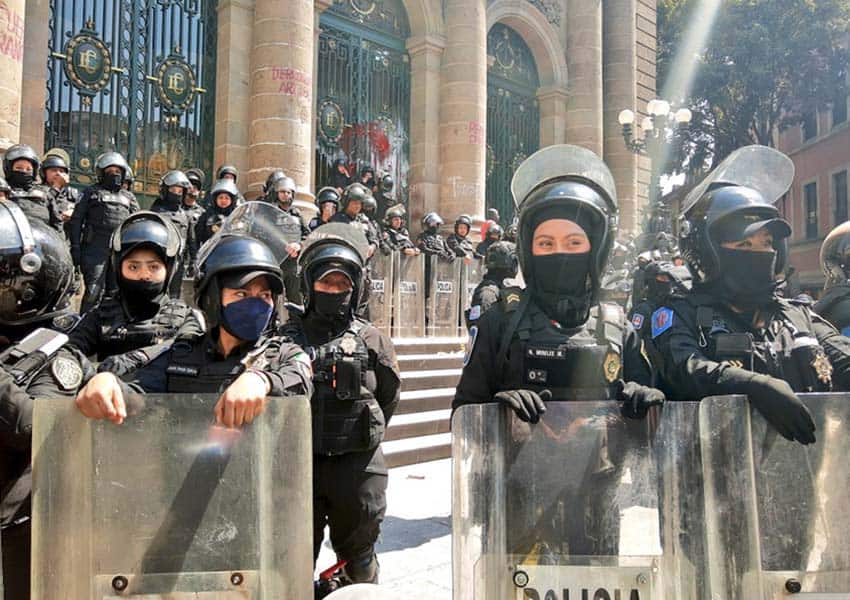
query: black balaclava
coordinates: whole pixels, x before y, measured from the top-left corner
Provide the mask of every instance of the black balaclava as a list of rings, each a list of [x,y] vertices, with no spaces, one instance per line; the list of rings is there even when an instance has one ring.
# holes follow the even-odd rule
[[[528,239],[522,242],[532,268],[525,280],[534,299],[547,315],[564,327],[578,327],[587,321],[593,298],[592,262],[601,242],[600,233],[606,225],[592,210],[579,204],[566,205],[558,203],[538,211],[533,217]],[[553,219],[564,219],[572,221],[582,227],[590,240],[591,248],[589,252],[578,254],[559,253],[536,256],[532,254],[533,233],[541,223]]]
[[[153,244],[139,244],[124,252],[119,263],[119,273],[116,274],[117,284],[120,291],[123,304],[133,320],[145,320],[153,317],[159,310],[165,295],[168,276],[161,282],[154,282],[124,279],[122,272],[124,259],[136,249],[143,248],[153,250],[166,266],[167,270],[168,261],[161,248]]]
[[[21,189],[28,191],[32,188],[35,182],[35,176],[33,172],[21,171],[13,170],[8,177],[8,182],[11,187]]]
[[[774,250],[768,252],[733,249],[718,247],[717,252],[720,268],[720,277],[715,285],[715,291],[728,302],[745,310],[751,310],[768,303],[773,299],[778,283],[775,278],[775,267],[778,253]]]
[[[108,191],[117,192],[122,189],[125,177],[122,171],[115,173],[108,173],[104,171],[101,181],[101,186]]]

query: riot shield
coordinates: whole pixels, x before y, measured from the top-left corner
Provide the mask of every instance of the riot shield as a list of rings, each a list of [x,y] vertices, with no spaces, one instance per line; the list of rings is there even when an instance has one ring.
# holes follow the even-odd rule
[[[424,255],[412,256],[401,253],[394,253],[395,260],[394,275],[393,308],[393,316],[392,337],[422,337],[425,333]]]
[[[453,337],[458,335],[458,320],[459,300],[458,296],[460,279],[460,260],[447,261],[433,255],[426,258],[431,264],[429,271],[431,279],[429,290],[427,328],[426,335],[431,336]]]
[[[188,600],[312,598],[311,418],[308,400],[301,398],[271,399],[261,417],[239,430],[225,429],[211,424],[216,395],[143,395],[123,426],[88,420],[68,400],[36,400],[33,439],[32,598],[80,600],[122,598]]]
[[[466,324],[464,318],[465,312],[470,308],[473,295],[476,288],[483,278],[483,261],[474,258],[469,264],[462,263],[461,268],[461,281],[459,313],[460,318],[459,321],[461,335],[466,335]]]
[[[389,336],[391,332],[393,279],[394,263],[394,252],[387,256],[378,251],[369,263],[371,275],[371,293],[369,297],[369,310],[372,324]]]
[[[455,600],[574,598],[621,598],[662,599],[660,521],[650,420],[625,421],[616,402],[552,402],[540,423],[532,426],[522,422],[498,404],[462,406],[453,417],[453,583]]]
[[[846,505],[850,481],[847,459],[850,450],[850,395],[845,393],[800,395],[816,423],[817,443],[807,446],[785,441],[757,412],[751,412],[744,396],[713,397],[703,400],[700,410],[700,422],[705,494],[709,583],[713,591],[722,590],[722,597],[777,599],[795,593],[814,598],[850,598],[850,516]]]

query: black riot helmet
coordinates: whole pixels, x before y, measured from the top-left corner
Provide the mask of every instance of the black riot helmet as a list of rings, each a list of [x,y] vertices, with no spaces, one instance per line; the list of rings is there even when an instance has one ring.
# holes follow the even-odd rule
[[[377,202],[373,195],[367,195],[363,202],[363,207],[362,212],[370,217],[374,215],[377,210]]]
[[[40,161],[39,156],[31,146],[23,144],[15,144],[6,151],[3,161],[3,166],[5,177],[9,179],[13,171],[13,163],[21,159],[24,159],[30,162],[33,168],[33,175],[39,174]]]
[[[188,178],[184,172],[179,170],[170,170],[161,179],[159,189],[161,198],[166,198],[169,192],[169,188],[174,187],[179,187],[183,189],[182,196],[184,200],[191,186],[191,184]]]
[[[504,240],[511,242],[515,244],[517,242],[518,230],[518,225],[515,219],[507,228],[504,236]]]
[[[845,283],[850,279],[850,221],[846,221],[833,229],[826,237],[821,247],[820,254],[820,264],[826,279],[825,284],[825,289]]]
[[[500,241],[493,244],[489,247],[485,260],[485,265],[488,274],[495,275],[502,279],[516,276],[518,269],[518,261],[516,247],[513,243]]]
[[[366,197],[371,195],[371,190],[361,183],[355,182],[346,187],[341,198],[341,206],[343,210],[346,210],[351,201],[360,201],[361,203],[365,203]]]
[[[338,208],[340,203],[340,195],[335,188],[328,186],[320,189],[317,195],[316,203],[321,207],[324,203],[331,203]]]
[[[386,174],[381,177],[379,185],[380,192],[384,195],[389,194],[393,191],[395,185],[393,177],[388,174]]]
[[[292,194],[293,201],[295,196],[296,190],[296,184],[294,180],[289,177],[285,176],[275,181],[272,188],[276,194],[281,191],[290,191]]]
[[[304,240],[299,262],[302,278],[302,291],[305,296],[305,310],[308,316],[315,308],[314,283],[332,271],[339,271],[349,278],[353,286],[348,320],[353,319],[360,297],[363,292],[364,280],[363,272],[367,254],[368,243],[365,236],[361,230],[342,223],[329,223],[317,229]]]
[[[70,170],[67,163],[63,157],[57,154],[51,154],[46,156],[40,167],[39,173],[41,180],[45,183],[47,182],[46,173],[47,169],[56,168],[60,169],[66,173],[70,173]]]
[[[406,211],[403,204],[398,204],[387,209],[385,213],[384,220],[384,224],[388,227],[392,228],[392,221],[395,217],[401,219],[401,227],[404,227]]]
[[[264,243],[253,237],[238,235],[225,235],[212,238],[202,249],[194,282],[195,298],[198,307],[204,312],[210,327],[219,326],[222,318],[221,291],[225,287],[222,281],[238,276],[242,285],[259,276],[266,276],[274,294],[283,294],[283,282],[278,260],[270,248]]]
[[[268,194],[269,192],[274,190],[274,186],[277,181],[286,177],[287,177],[286,173],[280,169],[276,169],[269,174],[263,187],[264,194]]]
[[[199,190],[203,189],[204,184],[205,180],[205,175],[204,171],[199,168],[192,168],[185,171],[186,176],[192,185]]]
[[[110,267],[115,279],[115,284],[124,292],[124,282],[121,272],[121,263],[130,253],[139,248],[149,248],[157,254],[166,266],[166,275],[162,288],[162,294],[167,291],[175,274],[179,269],[179,263],[183,250],[183,241],[171,222],[161,214],[147,211],[140,211],[129,216],[120,224],[113,234],[110,241]]]
[[[436,232],[438,228],[444,224],[442,217],[436,212],[429,212],[423,216],[422,223],[423,228],[428,231]]]
[[[233,181],[236,182],[238,181],[239,171],[235,166],[228,164],[222,166],[217,170],[216,177],[218,180],[223,179],[225,175],[229,175],[233,177]]]
[[[467,233],[462,237],[466,237],[471,230],[472,226],[472,220],[470,216],[465,214],[461,214],[455,221],[454,226],[454,233],[459,235],[459,228],[462,224],[467,226]]]
[[[122,171],[124,179],[130,171],[130,168],[124,156],[117,152],[111,151],[100,155],[97,159],[95,167],[99,183],[104,183],[105,171],[108,167],[114,166],[119,167]]]
[[[501,241],[504,235],[504,231],[502,227],[497,223],[493,222],[487,230],[487,238],[490,239],[495,238],[496,241]]]
[[[219,179],[209,192],[210,204],[211,210],[219,214],[227,216],[236,208],[236,204],[239,194],[238,190],[234,182],[229,179]],[[215,199],[222,193],[230,195],[231,202],[228,207],[223,209],[218,206]]]
[[[690,291],[692,282],[692,275],[686,266],[675,266],[672,262],[664,261],[655,261],[646,266],[644,282],[646,298],[657,304],[661,304],[670,296],[683,297]]]
[[[0,325],[9,326],[25,325],[47,321],[67,311],[74,278],[73,262],[64,241],[50,227],[38,220],[29,220],[14,202],[0,199]]]
[[[566,325],[576,326],[586,322],[591,306],[596,302],[610,251],[616,235],[618,208],[614,179],[604,162],[594,153],[586,149],[569,145],[553,145],[538,151],[524,161],[515,172],[511,186],[518,214],[518,252],[520,265],[529,290],[551,317]],[[532,246],[535,230],[540,224],[553,219],[565,219],[580,225],[590,241],[590,253],[575,255],[557,253],[549,256],[534,256]],[[542,269],[555,268],[562,272],[536,272],[535,263]],[[554,261],[561,261],[548,267],[542,264]]]

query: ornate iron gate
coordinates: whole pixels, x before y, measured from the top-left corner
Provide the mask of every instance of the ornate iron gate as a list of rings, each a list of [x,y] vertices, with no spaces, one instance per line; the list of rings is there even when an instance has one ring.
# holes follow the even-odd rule
[[[365,164],[371,165],[379,177],[384,171],[392,175],[396,183],[395,197],[406,202],[408,197],[410,76],[409,60],[405,47],[409,29],[405,10],[399,0],[335,0],[334,5],[322,14],[320,23],[317,108],[317,137],[316,178],[317,186],[327,185],[334,159],[343,158],[352,169],[358,171]]]
[[[518,33],[503,24],[495,24],[488,34],[488,55],[494,60],[488,70],[487,120],[487,160],[486,203],[488,208],[497,208],[504,224],[510,222],[514,214],[514,206],[510,191],[511,178],[519,164],[539,147],[539,110],[536,95],[539,85],[537,69],[530,50]]]
[[[126,156],[136,175],[135,192],[156,195],[160,176],[168,169],[198,167],[211,174],[214,130],[216,31],[216,0],[50,0],[50,56],[48,67],[47,121],[45,128],[45,148],[62,148],[70,156],[73,180],[83,185],[93,181],[95,160],[100,153],[115,149]]]

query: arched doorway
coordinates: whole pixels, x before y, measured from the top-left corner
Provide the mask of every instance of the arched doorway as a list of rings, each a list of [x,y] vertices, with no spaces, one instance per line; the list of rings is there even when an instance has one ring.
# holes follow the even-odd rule
[[[386,173],[392,175],[396,184],[394,197],[406,203],[408,195],[410,76],[410,66],[405,44],[409,34],[407,15],[400,0],[335,0],[333,6],[321,14],[318,65],[316,183],[318,188],[329,183],[332,163],[339,158],[346,161],[353,175],[365,165],[374,167],[377,178]]]
[[[487,124],[487,159],[486,202],[487,208],[497,208],[504,224],[510,222],[514,214],[513,200],[510,191],[511,178],[519,164],[539,147],[539,110],[536,96],[539,85],[538,71],[531,51],[520,35],[514,29],[497,22],[488,33],[487,50],[491,65],[488,69]]]
[[[157,195],[160,176],[170,169],[200,167],[211,177],[214,135],[215,82],[216,76],[217,2],[213,0],[163,0],[143,2],[136,0],[50,0],[47,118],[45,129],[45,149],[60,148],[70,156],[72,181],[84,185],[93,182],[95,158],[104,151],[117,150],[126,156],[136,175],[135,192],[144,195]]]

